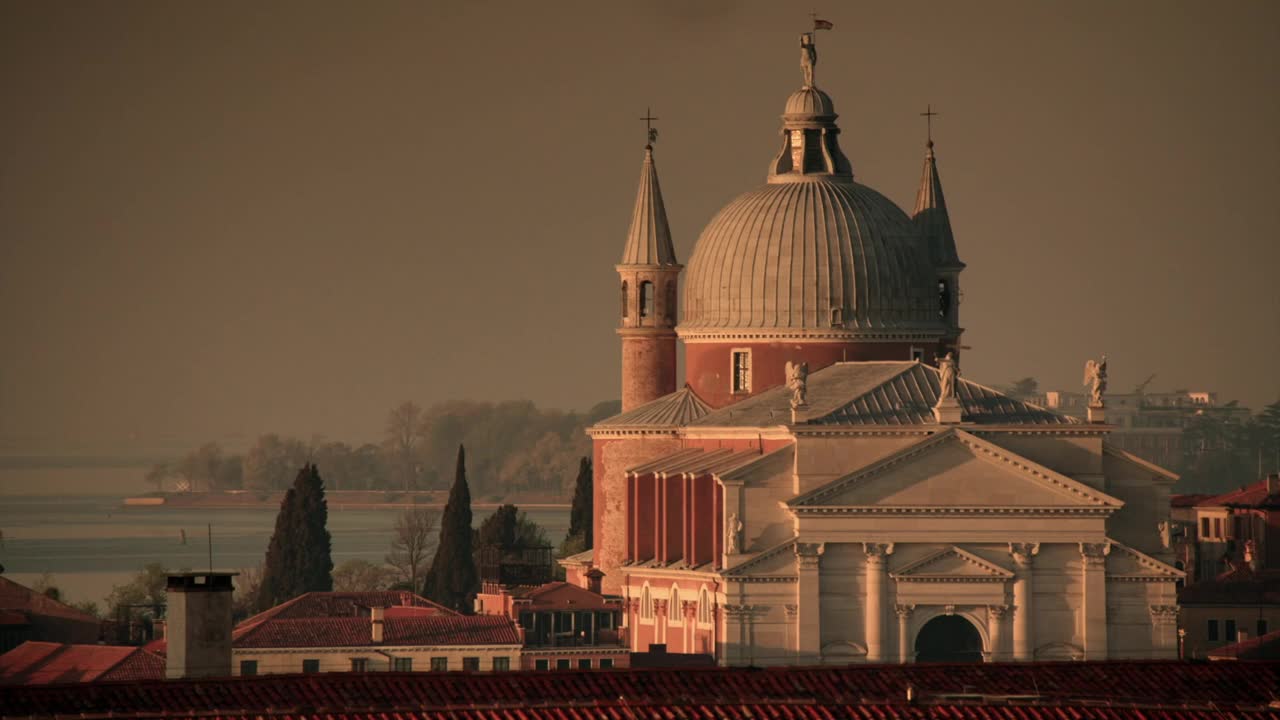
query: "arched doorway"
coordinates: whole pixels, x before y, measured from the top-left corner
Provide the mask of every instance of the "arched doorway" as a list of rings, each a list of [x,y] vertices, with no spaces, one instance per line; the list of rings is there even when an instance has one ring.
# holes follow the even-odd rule
[[[920,630],[915,641],[916,662],[983,662],[983,645],[981,636],[976,628],[966,619],[957,615],[940,615],[927,622]]]

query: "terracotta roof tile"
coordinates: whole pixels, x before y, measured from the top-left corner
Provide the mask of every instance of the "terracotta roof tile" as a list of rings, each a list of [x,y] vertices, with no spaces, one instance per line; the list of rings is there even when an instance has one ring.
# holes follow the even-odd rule
[[[0,656],[0,684],[24,684],[79,683],[118,680],[157,680],[164,678],[165,662],[162,658],[139,647],[123,646],[82,645],[38,642],[27,642]]]
[[[502,616],[450,616],[438,615],[414,617],[393,616],[384,619],[384,646],[409,645],[517,645],[521,642],[513,620]],[[336,647],[372,646],[372,623],[368,616],[356,617],[306,618],[274,618],[259,622],[237,633],[234,642],[235,648]]]

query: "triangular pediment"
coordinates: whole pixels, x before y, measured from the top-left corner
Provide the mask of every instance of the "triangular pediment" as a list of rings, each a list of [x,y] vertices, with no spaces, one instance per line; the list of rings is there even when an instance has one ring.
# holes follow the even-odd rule
[[[791,500],[787,505],[797,512],[818,508],[909,509],[960,510],[997,509],[1013,511],[1036,509],[1074,509],[1110,512],[1124,505],[1121,501],[960,429],[950,429],[932,436],[872,464]]]
[[[763,577],[795,578],[796,572],[795,538],[791,538],[777,545],[743,559],[737,564],[724,571],[725,578]]]
[[[889,574],[893,579],[904,582],[945,582],[966,581],[975,582],[1008,580],[1014,578],[1014,573],[957,546],[952,546],[933,553],[902,567]]]
[[[1110,539],[1110,551],[1106,557],[1106,574],[1108,578],[1141,581],[1167,580],[1173,581],[1185,578],[1185,572],[1133,548]]]

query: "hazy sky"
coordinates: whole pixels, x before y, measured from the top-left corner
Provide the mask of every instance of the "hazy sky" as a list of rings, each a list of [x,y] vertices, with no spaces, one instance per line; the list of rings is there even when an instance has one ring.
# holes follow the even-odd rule
[[[776,149],[783,101],[801,83],[796,40],[814,4],[683,2],[469,2],[347,3],[4,2],[0,7],[0,434],[8,450],[162,445],[275,431],[358,440],[378,436],[387,409],[403,399],[526,399],[561,408],[582,408],[619,394],[615,275],[641,166],[645,107],[661,118],[657,162],[679,257],[686,262],[702,226],[731,198],[760,184]],[[910,209],[923,155],[925,104],[934,104],[939,161],[964,272],[965,376],[994,385],[1029,374],[1052,386],[1078,388],[1084,358],[1109,353],[1113,390],[1124,391],[1154,372],[1154,389],[1203,388],[1257,407],[1280,397],[1280,174],[1280,2],[827,2],[815,6],[836,28],[819,36],[818,84],[833,96],[856,177]]]

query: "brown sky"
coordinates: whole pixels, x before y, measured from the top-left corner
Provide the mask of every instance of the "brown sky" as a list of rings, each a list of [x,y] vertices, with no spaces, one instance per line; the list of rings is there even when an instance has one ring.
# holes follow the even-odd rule
[[[615,272],[638,178],[646,105],[661,118],[658,163],[679,257],[687,261],[698,232],[722,204],[763,182],[785,97],[801,83],[796,42],[812,3],[469,2],[2,3],[0,15],[0,439],[8,450],[109,446],[131,435],[142,446],[244,437],[268,430],[358,440],[377,436],[386,410],[402,399],[527,399],[564,409],[618,396]],[[966,376],[993,385],[1031,374],[1047,385],[1077,388],[1084,358],[1107,351],[1115,390],[1127,390],[1154,371],[1156,388],[1203,387],[1257,407],[1280,397],[1280,202],[1280,2],[831,2],[816,7],[837,27],[819,38],[818,83],[835,98],[846,150],[860,179],[909,208],[923,157],[923,106],[935,105],[939,162],[965,271]]]

